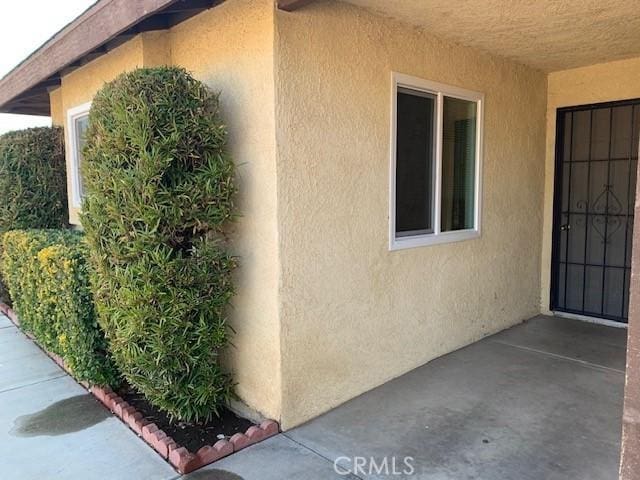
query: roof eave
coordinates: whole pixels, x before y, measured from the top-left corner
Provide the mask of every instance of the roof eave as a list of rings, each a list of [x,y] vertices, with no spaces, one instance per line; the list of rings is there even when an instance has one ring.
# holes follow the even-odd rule
[[[55,35],[25,60],[0,80],[0,112],[39,115],[50,115],[49,90],[60,84],[62,76],[102,55],[141,32],[145,31],[166,29],[198,13],[219,3],[224,0],[121,0],[100,0]]]

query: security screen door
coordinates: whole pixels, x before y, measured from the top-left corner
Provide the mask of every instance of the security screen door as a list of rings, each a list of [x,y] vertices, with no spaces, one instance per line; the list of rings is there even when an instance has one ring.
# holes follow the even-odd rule
[[[628,101],[559,109],[557,115],[557,132],[551,300],[552,310],[602,318],[622,322],[627,322],[634,208],[638,157],[638,133],[640,129],[640,100]]]

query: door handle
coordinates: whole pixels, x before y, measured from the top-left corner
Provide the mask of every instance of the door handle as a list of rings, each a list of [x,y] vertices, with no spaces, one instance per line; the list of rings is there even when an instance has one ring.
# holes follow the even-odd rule
[[[565,225],[561,225],[560,228],[561,231],[566,231],[570,230],[571,226],[570,224],[563,224]]]

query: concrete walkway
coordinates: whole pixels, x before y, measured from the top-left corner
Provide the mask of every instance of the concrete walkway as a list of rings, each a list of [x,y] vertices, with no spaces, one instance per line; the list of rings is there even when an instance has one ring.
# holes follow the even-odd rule
[[[176,472],[161,458],[63,371],[5,317],[0,314],[0,446],[0,478],[10,480],[86,480],[97,479],[166,480],[178,478]]]
[[[313,480],[395,478],[450,480],[478,479],[493,480],[611,480],[617,477],[624,370],[626,330],[549,317],[540,317],[436,360],[351,401],[305,425],[240,452],[184,478],[194,480]],[[0,315],[0,441],[2,445],[0,477],[14,480],[57,479],[174,479],[178,477],[166,463],[63,372],[5,318]]]

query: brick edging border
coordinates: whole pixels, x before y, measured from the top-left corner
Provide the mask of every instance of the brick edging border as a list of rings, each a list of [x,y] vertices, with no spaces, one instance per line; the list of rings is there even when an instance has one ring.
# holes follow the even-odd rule
[[[180,473],[185,474],[193,471],[276,434],[280,431],[277,422],[270,420],[263,421],[259,426],[255,425],[248,428],[246,433],[236,433],[228,440],[219,440],[213,445],[202,446],[196,453],[191,452],[177,443],[154,423],[144,419],[142,414],[108,387],[98,387],[92,386],[90,390],[98,400],[102,403],[118,417],[174,467]]]
[[[108,387],[91,386],[86,382],[80,382],[74,378],[80,384],[92,394],[107,408],[176,469],[180,474],[186,474],[214,462],[231,454],[280,433],[278,423],[272,420],[265,420],[259,425],[254,425],[248,428],[245,433],[236,433],[228,440],[219,440],[213,445],[205,445],[194,453],[179,445],[154,423],[144,418],[142,413],[119,396]],[[61,357],[42,348],[31,334],[23,332],[35,343],[57,364],[73,378],[73,376]],[[21,323],[12,308],[0,301],[0,311],[10,319],[19,328]]]

